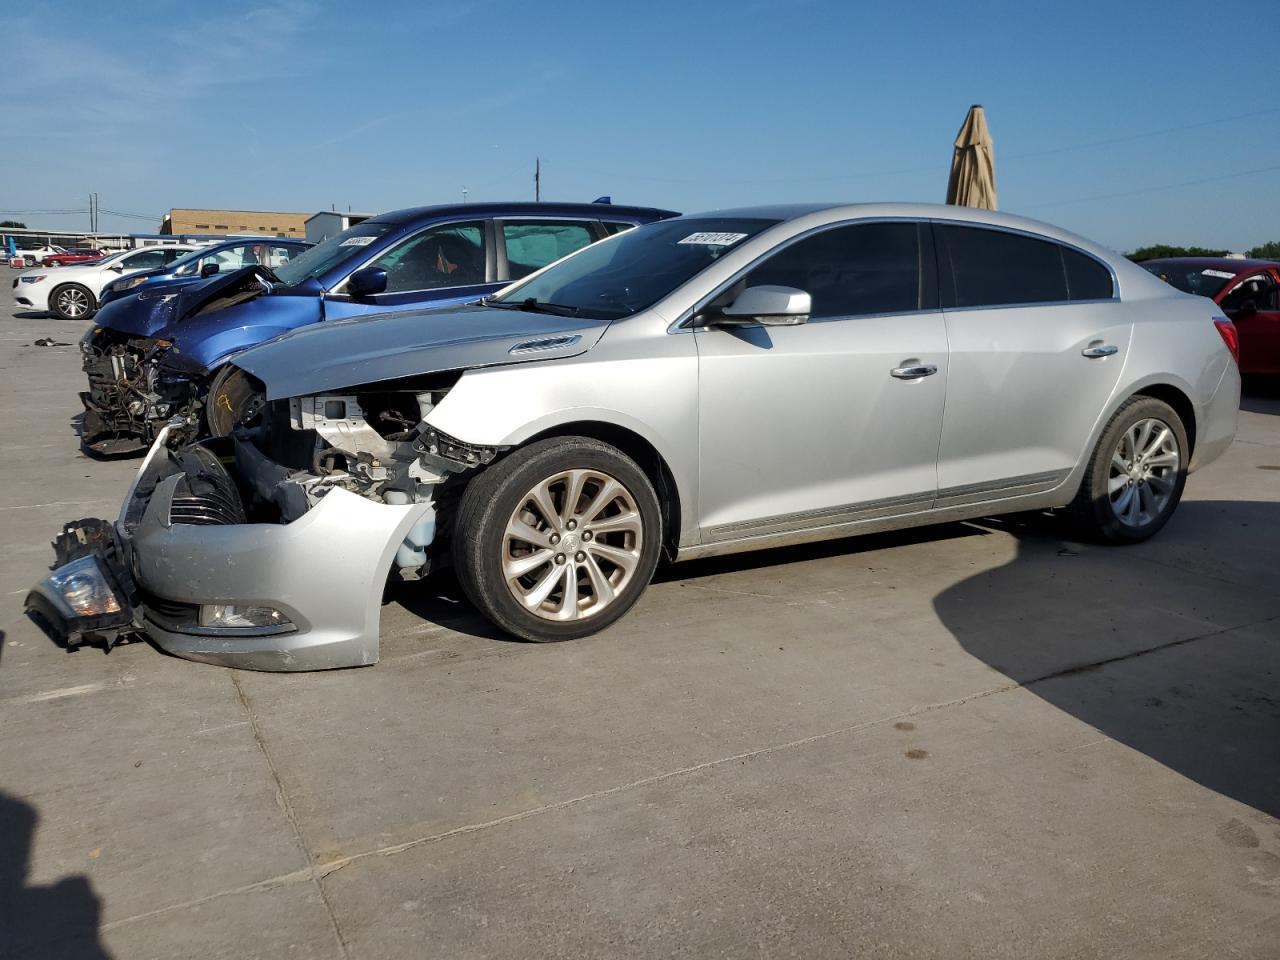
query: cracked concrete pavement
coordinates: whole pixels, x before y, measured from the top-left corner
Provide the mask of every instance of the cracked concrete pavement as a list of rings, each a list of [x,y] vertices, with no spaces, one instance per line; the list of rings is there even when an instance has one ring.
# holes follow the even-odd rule
[[[1237,442],[1224,458],[1191,478],[1181,511],[1152,543],[1123,550],[1077,544],[1040,519],[995,520],[692,563],[664,570],[632,615],[600,637],[563,645],[528,645],[497,637],[444,578],[394,589],[383,611],[383,662],[374,668],[297,676],[235,672],[168,658],[144,644],[66,654],[22,616],[22,595],[52,559],[48,542],[67,518],[112,515],[137,461],[85,459],[74,438],[80,378],[76,348],[31,346],[41,336],[75,344],[83,326],[14,312],[0,309],[0,515],[6,548],[0,556],[0,866],[0,957],[579,957],[583,956],[1276,957],[1280,941],[1280,395],[1247,397]]]

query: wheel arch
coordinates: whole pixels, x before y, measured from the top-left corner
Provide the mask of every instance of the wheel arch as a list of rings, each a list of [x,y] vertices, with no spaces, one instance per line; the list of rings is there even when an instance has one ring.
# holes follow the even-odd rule
[[[680,491],[674,473],[667,461],[651,441],[637,432],[619,424],[597,420],[575,420],[554,425],[522,440],[517,449],[538,441],[556,437],[575,436],[589,437],[612,445],[636,462],[654,486],[662,513],[662,544],[668,558],[674,558],[679,542],[682,522],[685,515],[682,505]]]

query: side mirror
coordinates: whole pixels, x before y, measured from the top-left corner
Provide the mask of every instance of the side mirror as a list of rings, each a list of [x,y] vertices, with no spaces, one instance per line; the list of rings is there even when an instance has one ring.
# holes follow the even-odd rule
[[[220,265],[215,261],[207,261],[200,266],[200,276],[202,279],[216,275],[220,269]]]
[[[367,297],[382,293],[386,290],[388,281],[386,270],[378,267],[365,267],[355,272],[348,278],[346,286],[348,294],[354,297]]]
[[[733,303],[722,308],[719,314],[709,319],[710,325],[723,326],[786,326],[803,324],[808,321],[811,310],[811,296],[807,292],[789,287],[768,285],[747,288]]]
[[[119,273],[123,273],[123,264],[119,263],[115,263],[108,268],[115,272]]]

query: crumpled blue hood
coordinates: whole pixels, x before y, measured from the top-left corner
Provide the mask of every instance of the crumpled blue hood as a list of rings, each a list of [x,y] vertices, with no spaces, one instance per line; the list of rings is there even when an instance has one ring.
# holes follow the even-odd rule
[[[416,310],[327,322],[304,327],[236,355],[232,362],[265,383],[268,399],[292,397],[423,374],[578,355],[595,346],[611,322],[492,307],[468,306],[450,309]]]

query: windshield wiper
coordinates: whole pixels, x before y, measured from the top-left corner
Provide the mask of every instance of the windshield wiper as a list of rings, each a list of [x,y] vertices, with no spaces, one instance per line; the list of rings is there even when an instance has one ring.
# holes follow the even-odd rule
[[[523,300],[507,301],[497,301],[490,298],[484,298],[480,303],[485,306],[510,309],[518,309],[530,312],[546,313],[561,316],[576,316],[580,311],[580,307],[540,301],[534,298],[527,298]]]

